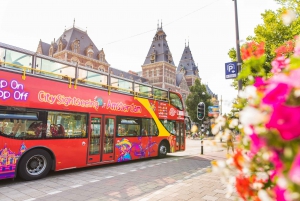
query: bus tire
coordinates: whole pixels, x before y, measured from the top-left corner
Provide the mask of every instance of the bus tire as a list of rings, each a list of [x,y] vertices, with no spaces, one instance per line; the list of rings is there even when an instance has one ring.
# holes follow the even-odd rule
[[[166,157],[167,153],[167,146],[165,142],[161,142],[163,143],[160,143],[158,151],[158,158],[162,158]]]
[[[50,154],[46,151],[42,149],[34,149],[25,154],[21,159],[21,160],[18,166],[18,173],[21,178],[25,180],[34,180],[42,178],[46,176],[49,172],[51,168],[52,164],[52,160]]]

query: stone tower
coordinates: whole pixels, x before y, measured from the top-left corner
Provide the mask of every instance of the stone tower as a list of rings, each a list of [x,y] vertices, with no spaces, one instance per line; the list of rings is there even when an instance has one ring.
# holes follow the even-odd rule
[[[180,60],[177,68],[177,72],[179,72],[183,73],[188,86],[190,87],[190,86],[194,85],[195,80],[198,79],[201,81],[199,74],[198,66],[196,66],[193,58],[192,53],[189,46],[189,42],[188,41],[188,45],[185,44],[185,47]]]
[[[166,35],[162,27],[162,22],[160,28],[158,23],[156,32],[152,42],[145,60],[142,66],[142,77],[148,78],[150,84],[159,87],[176,91],[176,67],[173,60],[172,54],[169,47],[166,39]]]

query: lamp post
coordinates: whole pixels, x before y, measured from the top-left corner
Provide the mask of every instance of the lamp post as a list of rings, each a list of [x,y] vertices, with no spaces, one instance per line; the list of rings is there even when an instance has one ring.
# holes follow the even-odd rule
[[[241,60],[240,49],[239,32],[238,21],[237,4],[237,0],[232,0],[234,1],[235,17],[235,23],[236,39],[236,45],[237,57],[238,73],[239,74],[241,70]],[[238,89],[239,91],[242,90],[242,80],[238,80]]]
[[[201,133],[200,131],[201,135],[200,137],[201,141],[201,155],[203,155],[203,151],[204,153],[203,148],[203,137],[204,139],[203,135],[204,136],[203,132],[204,134],[204,129],[203,120],[201,120],[200,124],[201,122],[200,126],[201,124],[201,131],[200,129]],[[202,92],[203,97],[205,94],[205,92]],[[205,113],[204,112],[204,116],[203,119],[205,117]]]

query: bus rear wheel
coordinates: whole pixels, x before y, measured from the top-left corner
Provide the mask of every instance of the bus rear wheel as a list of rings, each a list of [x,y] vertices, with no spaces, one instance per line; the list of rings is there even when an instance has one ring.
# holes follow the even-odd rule
[[[167,153],[167,147],[165,142],[162,142],[159,147],[158,153],[159,151],[158,156],[159,158],[163,158],[166,157]]]
[[[18,166],[18,172],[20,177],[25,180],[34,180],[42,178],[46,176],[50,170],[52,165],[51,158],[50,154],[46,151],[42,149],[34,149],[26,154],[21,160]]]

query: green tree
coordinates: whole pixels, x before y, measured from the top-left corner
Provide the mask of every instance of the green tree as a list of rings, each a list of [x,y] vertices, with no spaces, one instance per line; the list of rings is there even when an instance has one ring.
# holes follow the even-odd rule
[[[197,118],[197,106],[199,102],[204,102],[205,104],[205,117],[209,117],[207,115],[208,110],[208,106],[212,106],[211,97],[208,93],[204,84],[201,84],[199,79],[196,79],[194,85],[190,87],[190,93],[187,98],[185,103],[187,111],[192,121],[200,123],[200,122]]]

